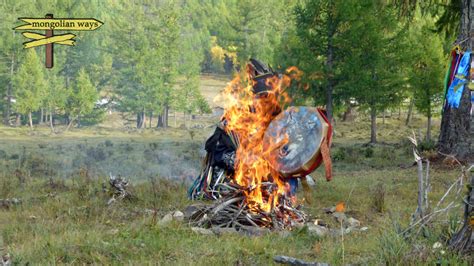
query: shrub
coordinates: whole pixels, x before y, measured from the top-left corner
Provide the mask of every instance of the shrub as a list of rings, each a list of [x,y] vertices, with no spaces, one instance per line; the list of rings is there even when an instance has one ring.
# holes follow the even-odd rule
[[[381,213],[385,212],[386,208],[385,203],[385,199],[386,189],[384,183],[380,182],[373,188],[371,192],[372,198],[372,208],[377,212]]]
[[[341,161],[345,160],[346,156],[345,152],[343,148],[339,148],[333,152],[332,155],[332,159],[335,161]]]
[[[6,159],[7,158],[7,154],[4,150],[0,150],[0,159]]]
[[[423,140],[418,143],[418,150],[422,152],[425,151],[431,151],[436,149],[436,142],[432,140]]]
[[[96,161],[104,161],[107,157],[107,156],[103,149],[99,147],[95,148],[92,147],[88,149],[86,153],[88,157],[93,159]]]
[[[364,150],[364,154],[366,158],[372,158],[374,154],[374,151],[372,147],[368,147]]]
[[[108,140],[107,139],[104,143],[106,147],[113,147],[113,145],[112,141]]]
[[[403,237],[403,236],[399,234],[395,231],[389,228],[381,235],[378,240],[379,242],[378,257],[381,263],[385,265],[404,265],[404,255],[408,253],[410,246]]]

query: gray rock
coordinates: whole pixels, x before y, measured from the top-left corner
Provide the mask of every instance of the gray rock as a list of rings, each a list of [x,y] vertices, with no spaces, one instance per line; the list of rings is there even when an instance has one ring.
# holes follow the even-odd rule
[[[212,227],[211,230],[214,234],[219,235],[225,235],[236,234],[238,233],[235,228],[226,228],[216,227]]]
[[[325,227],[318,225],[317,225],[313,223],[309,223],[307,224],[308,232],[312,235],[316,235],[314,236],[322,237],[326,236],[329,232],[329,229]]]
[[[242,226],[240,231],[239,232],[244,235],[251,236],[262,236],[267,234],[271,232],[270,231],[268,228],[264,228],[252,226]]]
[[[336,208],[334,207],[330,207],[326,208],[323,208],[323,211],[328,214],[331,214],[335,212]]]
[[[173,219],[173,217],[171,213],[169,213],[165,215],[158,223],[160,225],[166,225],[170,223]]]
[[[281,230],[283,231],[279,231],[278,234],[280,237],[285,238],[289,237],[291,236],[291,232],[287,230]]]
[[[351,217],[349,218],[348,218],[346,222],[349,227],[358,228],[361,226],[361,225],[360,221],[352,217]]]
[[[194,221],[198,220],[204,215],[204,211],[206,207],[206,205],[202,204],[194,204],[186,207],[186,208],[184,211],[184,220],[189,221]]]
[[[329,264],[325,263],[314,262],[310,262],[295,258],[286,256],[278,255],[280,256],[276,256],[273,258],[276,263],[291,265],[300,266],[329,266]]]
[[[179,211],[175,211],[173,214],[173,219],[178,221],[182,221],[184,220],[184,216],[183,212],[182,212],[178,210]]]
[[[359,230],[363,232],[368,230],[370,228],[366,227],[361,227],[363,228],[359,228],[361,229]]]
[[[199,227],[192,227],[191,230],[196,233],[204,235],[214,235],[213,231],[211,231],[211,230]]]
[[[346,215],[344,213],[340,212],[335,212],[332,214],[334,218],[335,218],[337,222],[341,223],[342,221],[342,223],[346,221],[347,219]]]

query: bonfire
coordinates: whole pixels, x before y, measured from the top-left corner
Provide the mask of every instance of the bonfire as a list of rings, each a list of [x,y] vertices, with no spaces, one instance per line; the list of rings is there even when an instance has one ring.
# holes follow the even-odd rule
[[[262,227],[272,229],[287,229],[299,224],[303,224],[307,217],[297,204],[296,196],[289,194],[289,185],[285,182],[284,177],[274,168],[274,151],[279,149],[288,142],[288,138],[284,136],[270,141],[264,140],[265,131],[274,117],[283,110],[290,101],[290,99],[285,91],[294,79],[299,79],[301,73],[297,68],[293,67],[286,70],[285,74],[271,77],[265,81],[271,90],[256,97],[252,90],[254,80],[249,80],[248,75],[239,75],[230,82],[220,97],[225,104],[225,111],[223,117],[226,124],[225,128],[228,134],[232,134],[238,142],[235,160],[235,170],[233,175],[227,176],[223,173],[218,177],[218,181],[210,193],[219,199],[211,205],[204,205],[196,209],[188,219],[191,224],[203,227],[230,227],[238,230],[250,227]]]

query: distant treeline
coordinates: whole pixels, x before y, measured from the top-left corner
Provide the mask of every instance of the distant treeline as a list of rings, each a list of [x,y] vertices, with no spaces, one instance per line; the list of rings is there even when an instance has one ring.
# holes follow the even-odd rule
[[[97,100],[105,98],[116,110],[132,114],[137,117],[137,128],[145,127],[145,117],[155,117],[156,126],[167,126],[169,109],[189,114],[210,112],[209,106],[199,91],[199,75],[204,72],[209,73],[232,74],[241,69],[249,57],[255,57],[272,65],[274,69],[281,71],[290,66],[296,66],[304,72],[303,78],[289,89],[295,104],[325,105],[330,117],[341,116],[354,108],[369,111],[373,124],[371,141],[376,142],[376,116],[385,110],[397,108],[406,102],[427,116],[430,122],[433,115],[439,112],[443,95],[443,75],[450,36],[436,32],[441,28],[437,18],[446,11],[439,5],[410,6],[410,10],[394,1],[348,0],[269,0],[265,1],[245,0],[192,0],[182,1],[160,0],[126,1],[100,0],[80,1],[35,1],[19,0],[1,4],[0,45],[0,88],[3,98],[1,105],[5,124],[22,123],[30,123],[57,120],[70,125],[100,121],[102,109]],[[11,29],[20,23],[18,17],[41,17],[47,13],[63,18],[97,18],[105,23],[100,29],[89,32],[75,32],[77,43],[75,47],[55,45],[55,67],[49,71],[44,68],[44,48],[25,50],[21,45],[25,38]]]

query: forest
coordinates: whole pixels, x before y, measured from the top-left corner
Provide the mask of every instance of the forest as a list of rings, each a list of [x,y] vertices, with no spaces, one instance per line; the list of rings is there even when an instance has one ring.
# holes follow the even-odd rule
[[[397,111],[402,107],[410,110],[406,119],[408,124],[413,108],[427,117],[426,138],[431,141],[431,117],[440,115],[443,102],[443,81],[448,54],[456,37],[455,30],[458,16],[450,6],[440,4],[409,6],[381,1],[312,1],[304,5],[298,1],[271,1],[267,3],[256,1],[150,1],[139,2],[93,1],[87,4],[73,1],[39,1],[32,5],[29,1],[4,1],[2,8],[1,79],[3,121],[5,125],[64,124],[77,126],[97,123],[104,119],[103,113],[108,104],[120,111],[137,117],[136,128],[147,127],[145,120],[154,120],[149,126],[167,127],[169,109],[190,114],[210,112],[210,108],[198,90],[200,73],[232,74],[238,71],[248,58],[255,57],[271,65],[274,69],[283,71],[290,66],[296,66],[304,72],[303,79],[291,88],[291,94],[296,103],[325,106],[330,116],[345,119],[354,108],[369,112],[373,121],[370,142],[377,142],[375,116]],[[46,71],[39,62],[44,61],[44,54],[32,49],[27,51],[18,44],[25,40],[18,32],[11,31],[12,26],[19,24],[17,13],[46,14],[50,9],[57,10],[56,17],[96,17],[106,24],[95,33],[78,32],[78,47],[56,46],[54,70]]]
[[[412,265],[425,264],[448,265],[473,265],[474,117],[473,113],[474,65],[470,52],[474,47],[474,0],[180,0],[0,0],[0,168],[0,265],[49,264],[270,265],[274,263],[293,265]],[[187,213],[200,204],[211,206],[213,201],[196,201],[191,193],[200,177],[215,178],[205,163],[210,159],[208,142],[223,123],[233,129],[251,131],[251,119],[234,126],[222,95],[243,84],[239,78],[249,74],[249,64],[254,58],[267,64],[271,73],[279,77],[292,77],[283,90],[286,105],[321,109],[330,127],[326,147],[318,151],[318,161],[324,166],[301,175],[291,200],[283,197],[274,205],[291,212],[284,215],[283,230],[274,230],[277,215],[265,209],[243,210],[254,203],[243,200],[238,209],[226,209],[233,198],[212,210],[213,214],[225,212],[217,220],[234,211],[256,219],[249,222],[253,229],[215,228],[207,214],[193,225]],[[45,46],[24,48],[30,35],[14,28],[24,24],[20,19],[53,17],[64,19],[96,19],[88,31],[53,30],[55,35],[75,34],[74,45],[54,44],[54,67],[48,68]],[[245,187],[233,179],[230,190],[245,199],[257,187],[269,186],[259,197],[289,189],[291,182],[275,189],[268,182],[279,183],[270,170],[255,184]],[[242,144],[237,138],[231,170],[240,169]],[[305,220],[297,227],[290,218]]]

